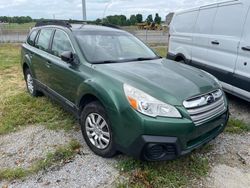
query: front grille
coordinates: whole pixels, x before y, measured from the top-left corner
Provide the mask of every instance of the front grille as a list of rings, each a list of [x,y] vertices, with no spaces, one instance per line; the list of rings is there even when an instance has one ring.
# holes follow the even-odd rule
[[[206,122],[212,118],[216,116],[225,112],[226,108],[225,106],[223,92],[219,89],[217,90],[209,93],[196,97],[186,100],[183,104],[184,106],[187,110],[192,120],[196,126],[198,126]]]

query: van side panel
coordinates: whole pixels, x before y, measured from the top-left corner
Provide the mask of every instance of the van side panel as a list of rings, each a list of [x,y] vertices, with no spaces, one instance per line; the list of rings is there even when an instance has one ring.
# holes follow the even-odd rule
[[[208,70],[222,81],[227,83],[232,84],[233,80],[232,78],[235,69],[238,52],[238,48],[243,29],[244,24],[247,11],[246,7],[241,3],[237,2],[232,4],[225,4],[219,5],[214,22],[212,31],[212,35],[208,35],[209,44],[207,57],[208,55],[209,60],[206,64],[209,69]]]
[[[195,24],[198,14],[198,10],[194,10],[196,11],[185,12],[180,14],[176,14],[173,19],[170,29],[170,38],[169,53],[174,54],[180,54],[184,55],[187,59],[191,59],[191,48],[193,41],[192,32],[193,34]]]
[[[203,8],[200,9],[196,24],[193,36],[192,56],[192,61],[201,63],[202,64],[208,64],[210,60],[210,58],[207,53],[207,51],[209,44],[208,36],[211,35],[212,29],[212,27],[216,13],[217,9],[217,6],[213,6],[215,5]]]
[[[245,24],[244,30],[241,41],[239,46],[239,50],[237,62],[236,66],[235,73],[234,77],[235,83],[234,85],[241,89],[246,90],[248,93],[248,98],[250,99],[250,55],[250,10],[248,10],[248,15]]]

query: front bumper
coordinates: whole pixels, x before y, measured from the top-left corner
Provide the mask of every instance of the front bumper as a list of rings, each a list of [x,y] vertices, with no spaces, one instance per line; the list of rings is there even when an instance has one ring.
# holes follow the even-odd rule
[[[189,134],[185,135],[179,134],[179,136],[167,136],[163,135],[159,136],[155,136],[156,134],[150,135],[148,134],[139,136],[133,143],[128,146],[130,147],[122,148],[121,150],[126,153],[136,158],[149,161],[153,161],[172,160],[180,156],[185,155],[202,146],[206,144],[215,138],[221,133],[222,133],[228,121],[229,116],[228,109],[225,113],[217,117],[201,126],[197,127]]]

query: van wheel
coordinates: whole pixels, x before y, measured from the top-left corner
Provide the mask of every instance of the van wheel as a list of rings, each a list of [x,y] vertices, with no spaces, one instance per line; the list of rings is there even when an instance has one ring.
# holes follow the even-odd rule
[[[186,63],[184,59],[177,59],[179,60],[175,60],[178,62],[183,64],[187,64]]]
[[[41,92],[37,90],[37,86],[36,86],[32,75],[29,69],[26,69],[25,72],[25,78],[27,90],[30,95],[36,97],[41,96],[42,94]]]
[[[113,137],[112,129],[110,125],[110,122],[108,118],[104,108],[99,102],[95,101],[90,103],[85,106],[81,114],[81,121],[80,121],[82,133],[85,140],[87,144],[94,153],[100,156],[107,158],[114,156],[116,152]]]

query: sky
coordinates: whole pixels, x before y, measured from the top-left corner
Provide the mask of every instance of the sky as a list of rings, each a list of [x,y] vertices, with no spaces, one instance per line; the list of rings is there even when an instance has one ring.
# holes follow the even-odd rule
[[[94,20],[98,18],[102,18],[108,15],[123,14],[127,16],[134,14],[141,13],[145,19],[147,15],[152,14],[159,13],[163,18],[170,12],[181,9],[184,9],[209,3],[219,1],[221,0],[153,0],[155,1],[149,0],[86,0],[87,14],[87,20]],[[55,17],[57,19],[82,19],[82,0],[0,0],[0,16],[30,16],[33,18],[42,18],[51,19]]]

